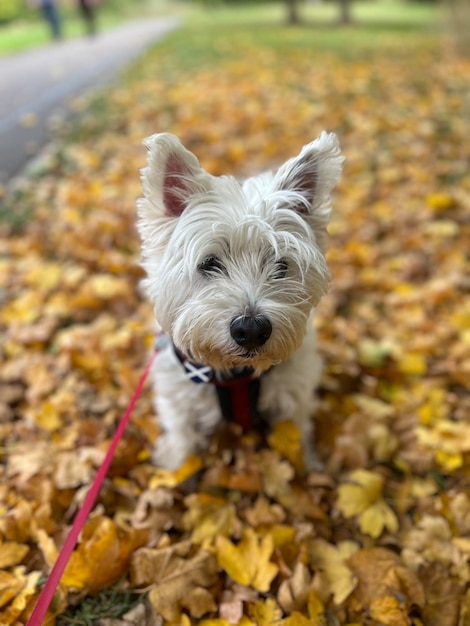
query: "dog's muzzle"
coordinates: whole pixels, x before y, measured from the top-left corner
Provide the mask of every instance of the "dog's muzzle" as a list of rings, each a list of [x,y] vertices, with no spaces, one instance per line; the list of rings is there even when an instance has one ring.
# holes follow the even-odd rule
[[[241,347],[249,352],[265,344],[272,334],[272,326],[270,321],[267,317],[262,315],[247,316],[243,315],[233,319],[230,325],[230,333],[235,342]]]

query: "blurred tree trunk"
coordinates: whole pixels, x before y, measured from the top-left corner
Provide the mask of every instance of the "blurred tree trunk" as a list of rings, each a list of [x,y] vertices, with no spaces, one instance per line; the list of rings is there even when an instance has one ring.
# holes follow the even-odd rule
[[[349,0],[339,0],[340,17],[339,18],[340,24],[351,24],[352,22],[351,14],[350,9],[350,4]]]
[[[287,23],[291,25],[300,24],[301,20],[298,8],[299,0],[285,0],[287,12]],[[352,24],[352,19],[350,9],[350,0],[338,0],[339,10],[340,11],[339,20],[340,24]],[[451,0],[458,3],[460,0]]]
[[[286,0],[287,16],[287,23],[290,25],[295,25],[301,22],[298,10],[298,0]]]
[[[465,55],[470,56],[470,5],[467,0],[448,0],[446,6],[449,17],[451,31],[459,49]]]

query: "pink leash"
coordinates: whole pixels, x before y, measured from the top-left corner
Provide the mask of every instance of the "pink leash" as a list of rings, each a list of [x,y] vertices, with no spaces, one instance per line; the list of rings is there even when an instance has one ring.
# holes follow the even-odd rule
[[[104,460],[100,467],[68,534],[57,560],[40,594],[36,604],[26,626],[41,626],[63,573],[83,527],[98,495],[100,488],[109,468],[118,445],[128,423],[132,412],[139,397],[154,361],[157,351],[155,350],[146,366],[131,400],[117,428]]]

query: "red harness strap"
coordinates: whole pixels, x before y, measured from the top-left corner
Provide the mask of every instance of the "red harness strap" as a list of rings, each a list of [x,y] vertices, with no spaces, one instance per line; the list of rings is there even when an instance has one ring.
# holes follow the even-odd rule
[[[219,402],[224,419],[235,422],[245,430],[252,429],[259,419],[257,408],[260,384],[259,378],[254,378],[250,376],[243,376],[243,377],[220,381],[214,378],[211,382],[216,388]]]
[[[216,372],[210,367],[191,360],[173,344],[174,353],[186,372],[187,379],[196,384],[213,384],[216,388],[220,409],[225,420],[234,422],[240,425],[243,429],[248,430],[261,421],[257,409],[260,386],[260,378],[253,375],[253,370],[249,367],[237,368],[230,371],[227,375]]]

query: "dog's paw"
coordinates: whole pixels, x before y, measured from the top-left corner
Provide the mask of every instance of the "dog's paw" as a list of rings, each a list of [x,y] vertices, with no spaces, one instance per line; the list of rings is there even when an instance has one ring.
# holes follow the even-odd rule
[[[158,439],[154,450],[151,457],[153,465],[171,470],[176,470],[183,464],[190,453],[190,447],[188,446],[182,445],[181,441],[178,441],[170,437],[166,434],[162,434]]]
[[[304,445],[303,454],[303,459],[306,471],[315,471],[324,472],[325,468],[323,463],[318,456],[314,448],[310,445]]]
[[[160,467],[171,470],[176,470],[181,467],[190,455],[200,453],[207,448],[208,442],[207,438],[194,433],[190,436],[177,436],[173,433],[165,432],[158,439],[151,458],[154,465]]]

